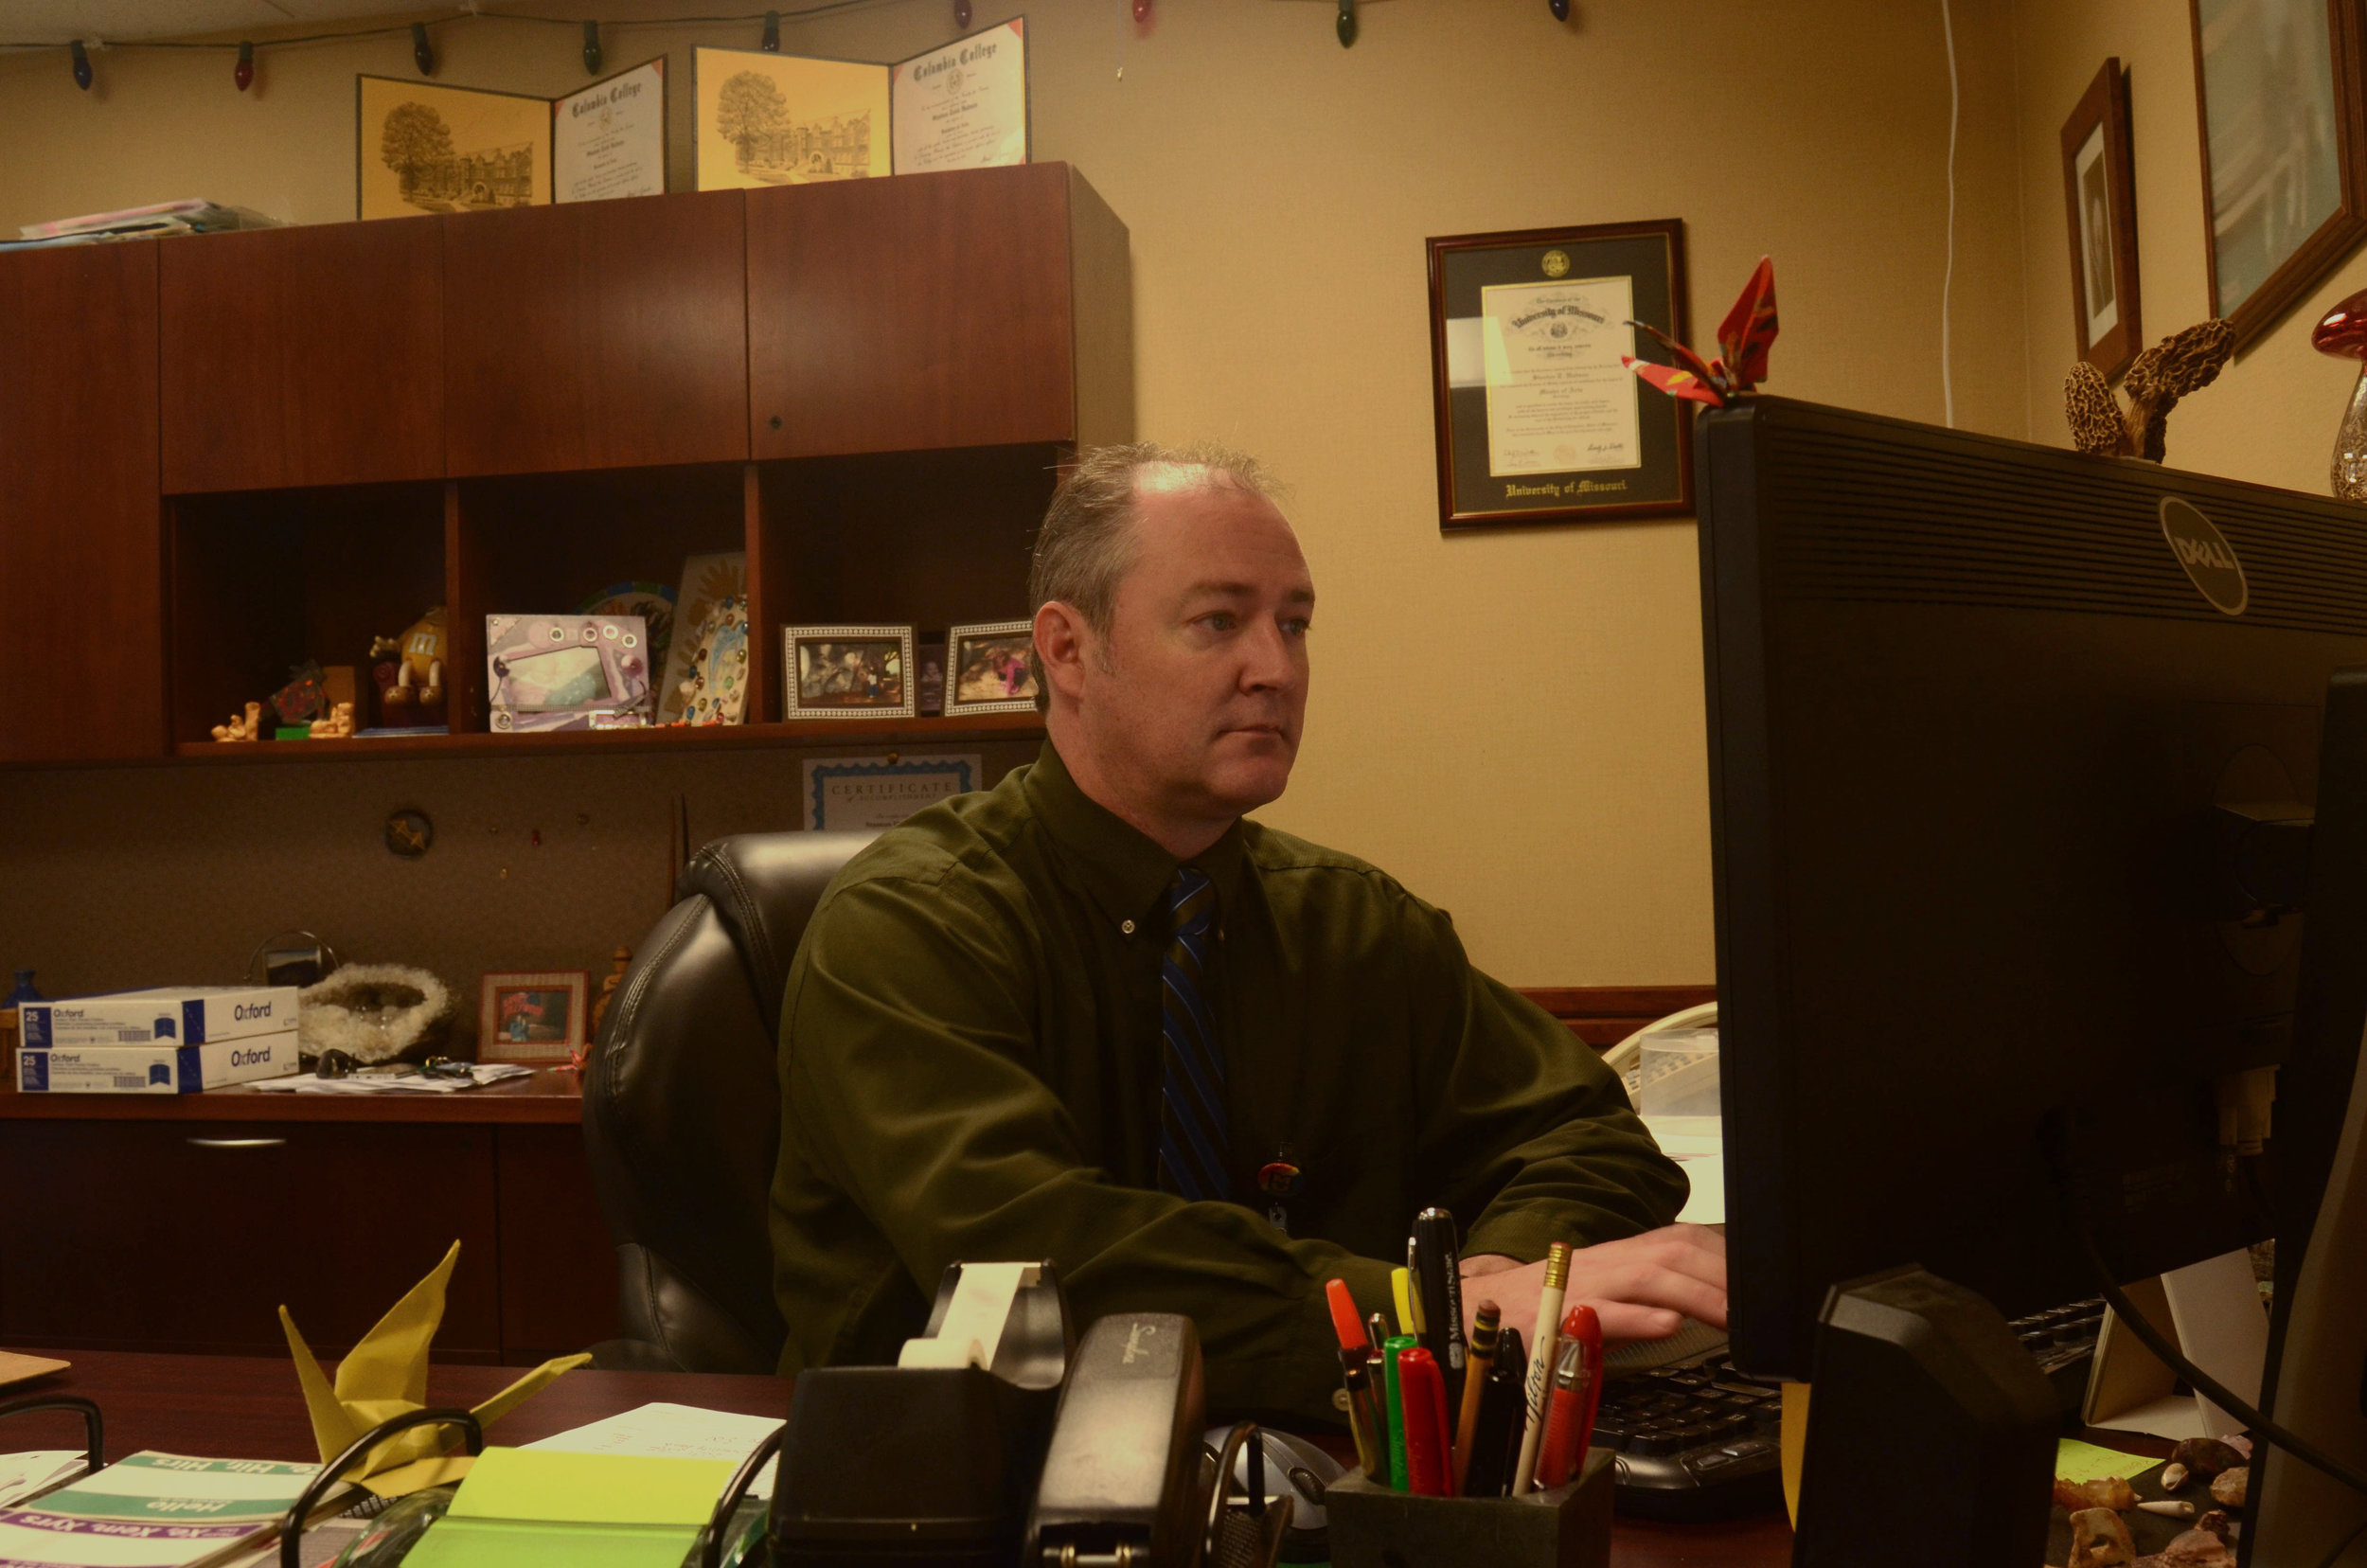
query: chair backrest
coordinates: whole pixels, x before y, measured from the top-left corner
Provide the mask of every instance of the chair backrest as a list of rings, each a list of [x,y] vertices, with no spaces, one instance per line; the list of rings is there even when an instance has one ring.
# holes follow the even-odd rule
[[[702,1371],[770,1372],[776,1363],[786,1332],[774,1303],[767,1204],[778,1142],[777,1038],[785,981],[804,929],[827,885],[871,834],[792,832],[723,837],[699,850],[677,882],[677,902],[645,939],[608,1013],[585,1079],[583,1115],[587,1152],[601,1206],[618,1253],[623,1339],[599,1348],[601,1364]]]

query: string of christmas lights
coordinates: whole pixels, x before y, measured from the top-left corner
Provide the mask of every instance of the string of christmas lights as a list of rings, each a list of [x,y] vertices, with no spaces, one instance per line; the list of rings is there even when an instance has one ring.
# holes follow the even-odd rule
[[[240,93],[247,91],[255,79],[257,51],[409,33],[414,62],[423,78],[435,75],[436,60],[428,22],[413,23],[328,31],[268,41],[211,42],[181,40],[74,40],[65,45],[77,88],[89,92],[96,79],[90,50],[235,50],[234,83]],[[780,52],[780,22],[854,10],[884,0],[819,0],[802,8],[734,14],[636,18],[608,22],[472,9],[436,27],[483,20],[547,25],[580,29],[582,62],[588,74],[597,76],[604,62],[602,27],[614,30],[641,27],[760,24],[758,48],[765,52]],[[1356,0],[1338,0],[1334,30],[1343,48],[1353,46],[1360,33]],[[1128,0],[1136,27],[1147,35],[1154,26],[1154,0]],[[973,0],[952,0],[955,27],[967,33],[974,20]],[[0,52],[37,52],[61,47],[52,43],[0,43]],[[1572,0],[1546,0],[1555,20],[1567,23],[1572,12]]]

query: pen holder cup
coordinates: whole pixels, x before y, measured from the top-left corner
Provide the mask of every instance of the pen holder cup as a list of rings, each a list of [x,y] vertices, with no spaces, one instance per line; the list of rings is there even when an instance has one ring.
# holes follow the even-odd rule
[[[1578,1478],[1550,1491],[1528,1493],[1517,1498],[1442,1498],[1396,1492],[1353,1471],[1328,1487],[1324,1497],[1333,1568],[1608,1568],[1613,1494],[1613,1452],[1605,1449],[1592,1450]]]

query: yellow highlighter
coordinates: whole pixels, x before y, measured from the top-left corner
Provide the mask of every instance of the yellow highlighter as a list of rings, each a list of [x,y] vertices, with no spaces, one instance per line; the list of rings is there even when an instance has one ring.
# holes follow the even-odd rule
[[[1420,1331],[1417,1314],[1418,1310],[1411,1287],[1411,1274],[1406,1268],[1394,1268],[1391,1274],[1391,1286],[1399,1333],[1405,1335],[1418,1335]]]

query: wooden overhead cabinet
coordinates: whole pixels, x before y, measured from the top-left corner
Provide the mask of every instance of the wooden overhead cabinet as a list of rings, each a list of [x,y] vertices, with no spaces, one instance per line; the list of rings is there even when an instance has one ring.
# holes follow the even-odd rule
[[[443,221],[424,218],[237,232],[162,247],[161,269],[163,489],[187,493],[328,486],[437,478],[443,473]]]
[[[133,241],[0,255],[0,761],[111,761],[161,756],[165,751],[162,547],[158,492],[157,241]]]
[[[747,454],[744,193],[727,190],[530,207],[463,215],[445,222],[445,451],[449,474],[470,476],[746,460]]]
[[[769,459],[1039,443],[1088,444],[1130,438],[1132,407],[1128,233],[1081,176],[1066,164],[1041,165],[765,188],[747,192],[751,424],[755,456]]]

